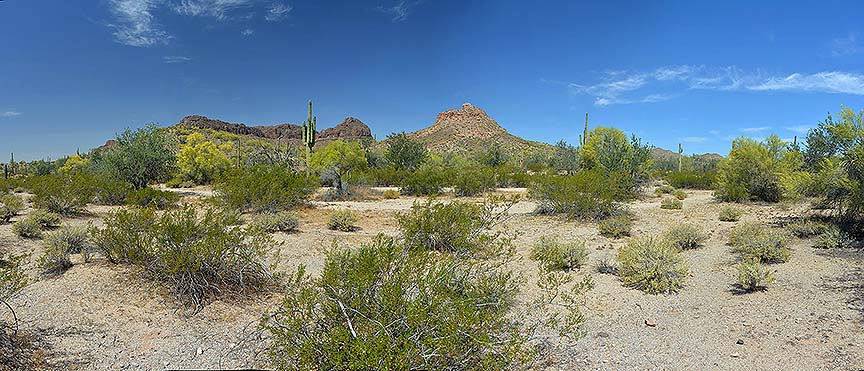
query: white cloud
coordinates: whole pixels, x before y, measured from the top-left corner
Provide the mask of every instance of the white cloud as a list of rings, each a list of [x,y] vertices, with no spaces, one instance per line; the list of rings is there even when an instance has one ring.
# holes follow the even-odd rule
[[[850,32],[846,37],[842,37],[832,40],[830,47],[833,56],[841,56],[857,54],[862,48],[862,47],[858,45],[858,34],[856,33]]]
[[[415,6],[420,4],[421,0],[411,2],[401,1],[391,6],[386,7],[380,4],[376,9],[378,11],[391,16],[391,21],[395,23],[401,22],[407,19],[412,10]]]
[[[738,129],[742,132],[749,133],[756,133],[770,130],[773,128],[769,126],[763,126],[761,127],[747,127]]]
[[[157,0],[111,0],[110,3],[112,13],[117,20],[117,24],[108,25],[115,29],[114,34],[115,40],[120,43],[126,45],[140,47],[149,47],[153,46],[166,45],[172,37],[169,33],[161,29],[159,24],[154,19],[152,12],[161,1]]]
[[[250,36],[255,33],[253,29],[247,29],[249,28],[242,30],[241,33],[244,36]]]
[[[278,21],[283,19],[294,9],[289,5],[278,2],[274,2],[269,8],[264,18],[268,21]]]
[[[682,65],[662,67],[648,72],[607,71],[602,74],[599,82],[592,84],[564,83],[573,94],[594,96],[596,106],[606,106],[616,104],[651,103],[667,100],[692,90],[735,91],[780,91],[834,93],[864,95],[864,75],[850,72],[832,71],[820,72],[811,74],[795,73],[785,77],[767,76],[760,72],[745,72],[734,66],[716,68]],[[559,82],[543,80],[558,84]]]
[[[192,60],[191,58],[183,56],[163,56],[163,63],[172,64],[180,63],[184,63]]]
[[[6,111],[4,112],[0,112],[0,117],[12,117],[19,116],[23,113],[11,111]]]
[[[690,143],[703,143],[709,140],[705,137],[692,136],[690,137],[685,137],[679,138],[681,142]]]
[[[174,11],[181,15],[213,17],[222,20],[229,18],[229,12],[237,9],[253,7],[254,0],[181,0],[180,3],[174,6]]]

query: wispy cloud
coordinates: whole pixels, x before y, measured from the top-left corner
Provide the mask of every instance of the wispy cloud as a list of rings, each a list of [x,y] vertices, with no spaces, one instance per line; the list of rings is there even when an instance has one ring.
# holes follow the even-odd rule
[[[380,5],[375,9],[380,12],[388,15],[391,17],[391,21],[395,23],[401,22],[407,19],[408,15],[412,12],[413,8],[420,4],[422,0],[407,2],[409,1],[401,1],[391,6],[386,6]]]
[[[768,126],[764,126],[760,127],[750,127],[740,128],[738,129],[742,132],[749,133],[757,133],[767,131],[772,129],[772,127]]]
[[[170,64],[183,63],[191,61],[192,59],[188,57],[182,56],[163,56],[163,63]]]
[[[681,142],[690,143],[703,143],[705,142],[709,139],[705,137],[694,136],[690,136],[692,137],[685,137],[679,138]]]
[[[249,28],[242,30],[241,33],[244,36],[250,36],[255,33],[253,29],[247,29]]]
[[[830,44],[831,53],[835,56],[841,56],[852,55],[858,53],[862,48],[858,43],[858,34],[854,32],[849,32],[847,36],[834,39]]]
[[[290,5],[284,4],[280,2],[274,2],[269,8],[265,17],[266,21],[278,21],[284,19],[293,9]]]
[[[22,113],[13,111],[6,111],[4,112],[0,112],[0,117],[6,118],[7,117],[13,117],[22,115]]]
[[[153,11],[161,1],[157,0],[110,0],[111,12],[115,18],[117,23],[108,25],[115,30],[113,34],[116,42],[126,45],[140,47],[149,47],[153,46],[166,45],[172,37],[169,33],[161,29],[161,26],[154,20]]]
[[[213,17],[222,20],[227,19],[231,11],[243,8],[248,8],[253,6],[255,0],[183,0],[172,8],[180,15]]]
[[[850,72],[828,71],[810,74],[796,73],[786,76],[767,76],[760,72],[746,72],[734,66],[716,68],[683,65],[663,67],[647,72],[607,71],[602,73],[598,82],[592,84],[566,83],[542,80],[565,85],[573,94],[594,96],[596,106],[607,106],[615,104],[651,103],[668,100],[692,90],[735,91],[779,91],[835,93],[864,95],[864,75]]]
[[[796,125],[792,126],[787,126],[783,128],[789,131],[801,134],[805,134],[809,131],[812,126],[804,125]]]

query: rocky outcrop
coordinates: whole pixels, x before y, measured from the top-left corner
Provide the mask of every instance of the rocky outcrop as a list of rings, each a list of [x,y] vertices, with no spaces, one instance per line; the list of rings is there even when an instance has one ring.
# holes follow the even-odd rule
[[[247,126],[243,124],[235,124],[198,115],[191,115],[183,118],[178,125],[192,127],[209,129],[242,135],[250,135],[260,137],[265,137],[264,133],[259,128]]]
[[[323,130],[318,135],[318,139],[326,141],[328,140],[347,139],[357,139],[372,138],[371,129],[359,119],[352,117],[347,117],[339,124],[334,127]]]
[[[264,137],[272,139],[278,139],[301,140],[301,126],[293,124],[287,123],[273,126],[256,126],[253,128],[259,129],[264,135]]]
[[[285,141],[299,145],[301,138],[301,126],[289,123],[267,126],[248,126],[244,124],[231,123],[198,115],[190,115],[180,120],[177,126],[183,126],[207,129],[226,132],[234,134],[253,136],[262,138]],[[325,143],[336,140],[361,140],[373,138],[369,127],[360,120],[349,116],[336,126],[319,132],[317,138],[319,143]]]

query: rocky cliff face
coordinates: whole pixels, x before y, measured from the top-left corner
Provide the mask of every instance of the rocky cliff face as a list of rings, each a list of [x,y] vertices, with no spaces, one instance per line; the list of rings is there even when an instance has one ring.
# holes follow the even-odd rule
[[[182,118],[178,125],[222,131],[234,134],[246,135],[276,140],[285,140],[293,144],[299,144],[301,137],[301,126],[289,123],[269,126],[250,126],[232,123],[197,115],[193,115]],[[372,139],[371,129],[359,119],[352,117],[348,117],[334,127],[318,132],[318,143],[326,143],[336,140],[357,140]]]
[[[339,124],[334,127],[326,129],[320,132],[318,138],[322,140],[332,140],[349,138],[352,139],[357,139],[372,138],[371,129],[359,119],[352,117],[348,117]]]

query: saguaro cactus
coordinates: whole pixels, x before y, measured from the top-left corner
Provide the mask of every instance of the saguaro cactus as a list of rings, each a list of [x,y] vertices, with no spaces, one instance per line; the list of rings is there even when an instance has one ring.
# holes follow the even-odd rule
[[[683,163],[683,148],[681,143],[679,143],[678,146],[678,172],[680,172],[682,171]]]
[[[315,139],[317,117],[313,116],[313,104],[311,100],[308,103],[308,117],[302,126],[301,137],[303,143],[306,148],[306,156],[307,172],[309,172],[309,167],[312,149],[315,143]]]
[[[583,134],[580,137],[580,146],[585,146],[583,145],[587,142],[588,136],[588,128],[589,124],[588,117],[588,112],[586,112],[585,119],[585,125],[583,130]]]

